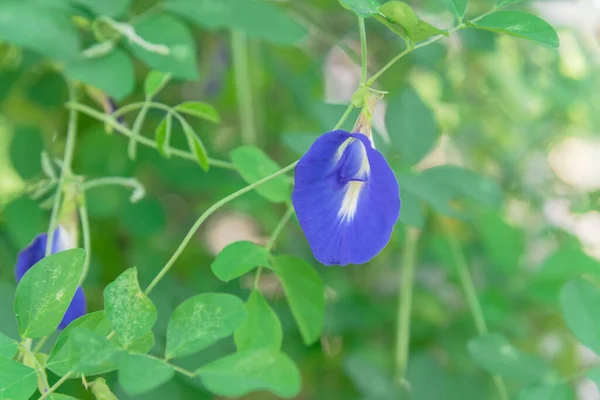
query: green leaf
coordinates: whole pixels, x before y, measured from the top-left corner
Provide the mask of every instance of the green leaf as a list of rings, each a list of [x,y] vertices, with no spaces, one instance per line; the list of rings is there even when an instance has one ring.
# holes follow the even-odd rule
[[[552,368],[542,360],[534,356],[522,353],[509,342],[503,335],[496,333],[490,333],[473,339],[468,342],[468,350],[475,362],[482,367],[490,372],[507,378],[511,378],[526,383],[538,381],[549,376],[553,373]]]
[[[94,0],[71,0],[74,4],[83,6],[89,10],[93,13],[97,15],[102,15],[111,17],[115,17],[120,15],[124,13],[129,6],[130,0],[104,0],[100,1]]]
[[[147,75],[144,84],[144,91],[146,99],[149,100],[156,96],[168,83],[171,77],[170,73],[165,73],[155,70],[151,70]]]
[[[260,180],[281,170],[281,168],[260,149],[252,146],[242,146],[233,150],[230,154],[231,159],[237,168],[239,173],[247,183],[252,184]],[[260,195],[273,202],[278,203],[290,201],[290,188],[287,180],[284,175],[280,175],[257,187],[255,189]]]
[[[106,286],[104,293],[105,312],[122,345],[127,349],[134,341],[142,337],[150,331],[154,325],[157,319],[157,311],[151,300],[144,294],[139,285],[137,275],[137,270],[135,267],[129,269],[124,272],[113,282]]]
[[[190,151],[194,154],[198,163],[204,171],[208,171],[210,166],[207,152],[201,140],[187,122],[182,125],[184,130]]]
[[[155,140],[157,147],[157,149],[162,156],[168,158],[170,157],[170,151],[169,147],[172,130],[172,123],[173,115],[169,111],[161,121],[157,127],[155,133]]]
[[[563,283],[570,279],[586,274],[600,276],[600,262],[590,257],[577,248],[564,248],[558,250],[546,259],[537,270],[536,281],[551,281]]]
[[[448,36],[447,32],[439,29],[423,20],[419,20],[416,26],[411,29],[406,31],[408,36],[413,43],[417,43],[438,35]]]
[[[73,26],[68,12],[44,3],[31,4],[29,0],[5,0],[0,3],[0,40],[27,48],[56,60],[65,61],[76,58],[80,51],[80,44],[78,32]]]
[[[0,399],[13,400],[28,400],[35,391],[37,387],[37,376],[34,370],[18,362],[8,358],[0,357]]]
[[[54,393],[48,398],[51,400],[77,400],[77,399],[71,396],[66,395],[62,394]]]
[[[205,293],[193,297],[185,301],[176,308],[171,316],[167,330],[166,355],[167,359],[186,356],[197,352],[232,334],[243,322],[245,318],[245,311],[243,302],[238,298],[232,295],[216,293]]]
[[[478,204],[488,207],[495,208],[499,207],[502,203],[504,196],[502,191],[497,182],[474,171],[454,165],[443,165],[430,168],[422,172],[421,176],[428,181],[430,185],[435,186],[446,192],[454,199],[470,199]]]
[[[425,105],[415,90],[411,87],[408,87],[398,95],[392,97],[388,105],[389,112],[386,113],[386,124],[391,140],[393,146],[398,150],[402,157],[404,163],[411,165],[417,164],[423,157],[429,153],[434,146],[439,136],[439,129],[434,115],[427,105]]]
[[[238,352],[245,350],[267,348],[280,349],[283,335],[281,323],[277,315],[265,299],[258,290],[254,289],[245,305],[246,311],[246,318],[244,322],[236,331],[234,337]]]
[[[196,101],[190,101],[179,104],[175,108],[176,111],[186,114],[215,123],[219,123],[220,119],[219,115],[215,108],[211,105],[207,103]]]
[[[527,387],[522,390],[517,397],[517,400],[573,400],[574,398],[573,390],[568,385],[555,383],[548,383],[546,384],[540,384]]]
[[[590,380],[594,382],[599,389],[600,389],[600,367],[596,367],[587,372],[586,377]]]
[[[390,22],[408,31],[412,30],[418,25],[419,19],[413,8],[408,4],[402,1],[389,1],[378,7],[379,13],[385,17]]]
[[[125,51],[116,49],[107,55],[95,58],[82,58],[76,61],[69,63],[65,66],[65,73],[71,79],[80,81],[97,88],[104,92],[118,101],[122,100],[133,92],[135,83],[135,76],[132,61]]]
[[[231,244],[224,248],[217,256],[211,265],[211,268],[216,277],[225,282],[239,277],[250,271],[254,268],[260,266],[268,266],[268,252],[264,247],[248,241],[239,241]]]
[[[70,360],[69,347],[69,339],[71,332],[77,328],[83,328],[104,337],[108,336],[113,330],[104,310],[87,314],[82,317],[75,320],[63,331],[57,340],[48,360],[47,367],[57,375],[63,376],[72,369],[72,364]],[[147,334],[130,345],[128,350],[132,353],[146,353],[154,346],[154,335],[149,331]],[[87,372],[86,376],[96,375],[106,373],[117,369],[118,365],[117,363],[109,365],[102,366],[95,370]],[[121,346],[117,336],[115,334],[110,341],[116,346]],[[74,379],[78,375],[73,375]]]
[[[583,344],[600,355],[600,315],[597,313],[600,306],[600,291],[596,285],[584,279],[580,278],[566,283],[562,289],[560,297],[561,308],[563,317],[567,325],[577,339]]]
[[[380,3],[376,0],[339,0],[340,4],[347,9],[351,10],[359,16],[366,18],[376,14],[378,14],[378,10]]]
[[[209,391],[222,396],[233,397],[239,397],[256,390],[266,390],[285,398],[292,398],[299,393],[301,386],[301,378],[299,370],[294,363],[288,356],[273,349],[261,349],[240,352],[224,357],[201,368],[197,371],[202,381]]]
[[[170,380],[174,375],[174,370],[164,361],[156,358],[143,355],[129,355],[120,363],[118,378],[120,384],[126,393],[132,396],[144,393],[152,390]]]
[[[273,258],[273,266],[277,274],[281,281],[293,315],[299,328],[305,344],[310,345],[320,338],[324,323],[325,307],[325,287],[323,282],[317,272],[305,260],[292,256],[283,255]]]
[[[477,218],[476,224],[487,255],[493,266],[500,271],[509,272],[517,270],[519,265],[519,261],[525,249],[525,235],[523,231],[514,226],[503,221],[497,213],[492,212],[481,215]]]
[[[0,357],[10,358],[14,357],[18,349],[18,345],[15,341],[1,333],[0,334]]]
[[[558,48],[559,44],[559,39],[555,30],[548,23],[536,16],[531,14],[519,11],[497,11],[477,21],[468,23],[476,28],[502,33],[521,38],[538,42],[553,48]]]
[[[83,270],[85,258],[85,251],[81,249],[72,249],[45,257],[31,268],[24,276],[17,286],[15,301],[15,312],[19,326],[19,331],[22,338],[37,338],[49,335],[55,331],[62,319],[73,297],[79,283]]]
[[[414,196],[430,204],[433,208],[446,215],[454,217],[464,217],[464,215],[455,209],[450,203],[452,196],[448,191],[443,188],[433,184],[425,177],[421,174],[417,174],[409,172],[396,173],[396,175],[401,191],[401,196],[408,192]]]
[[[497,0],[496,5],[497,8],[505,7],[510,5],[518,3],[524,1],[522,0]]]
[[[360,392],[364,395],[366,399],[381,400],[404,399],[398,387],[395,386],[391,376],[384,370],[363,355],[359,354],[352,354],[344,359],[343,366],[346,373]]]
[[[423,207],[421,203],[421,199],[411,191],[405,188],[401,188],[401,193],[402,207],[399,219],[401,222],[421,229],[424,225],[425,217]]]
[[[466,0],[443,0],[443,1],[448,9],[458,18],[462,18],[464,16],[467,6],[468,1]]]
[[[186,18],[204,28],[212,29],[227,28],[240,30],[249,36],[265,40],[276,44],[289,45],[297,43],[307,35],[307,29],[285,13],[277,6],[266,1],[231,0],[226,1],[218,0],[169,0],[164,2],[165,9]]]
[[[171,73],[174,78],[178,78],[186,80],[195,80],[199,77],[196,62],[196,46],[194,38],[188,28],[180,21],[166,14],[153,14],[137,20],[134,27],[138,35],[148,42],[155,45],[165,45],[169,50],[169,54],[162,54],[150,51],[136,44],[131,43],[129,44],[134,54],[151,68],[167,73]]]
[[[76,327],[70,333],[68,342],[69,360],[72,372],[79,373],[87,376],[94,374],[98,371],[111,369],[116,364],[117,366],[124,355],[125,357],[125,352],[109,341],[105,335],[99,334],[82,327]]]

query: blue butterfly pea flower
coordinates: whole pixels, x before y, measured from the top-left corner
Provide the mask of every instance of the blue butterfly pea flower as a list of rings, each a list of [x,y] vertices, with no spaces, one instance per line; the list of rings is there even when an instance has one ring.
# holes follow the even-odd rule
[[[324,134],[316,140],[308,151],[299,161],[295,169],[295,180],[292,200],[298,219],[316,259],[326,265],[362,264],[372,259],[386,246],[399,216],[401,204],[398,184],[394,174],[383,156],[373,146],[369,138],[363,134],[338,130]]]
[[[45,254],[48,237],[46,232],[35,237],[31,244],[19,253],[15,269],[15,276],[18,283],[28,270],[45,257]],[[57,329],[64,329],[74,320],[82,316],[86,313],[86,298],[82,288],[78,287],[70,304],[63,318]],[[63,229],[58,227],[53,236],[53,242],[51,248],[51,254],[70,249],[74,247],[70,241],[67,232]]]

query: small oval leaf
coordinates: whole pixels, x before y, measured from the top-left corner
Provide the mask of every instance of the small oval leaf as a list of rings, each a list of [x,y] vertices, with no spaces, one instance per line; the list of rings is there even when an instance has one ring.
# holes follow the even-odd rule
[[[260,266],[268,266],[268,252],[264,247],[248,241],[239,241],[231,244],[224,248],[217,256],[211,266],[213,273],[221,280],[226,282],[239,277],[250,271],[254,268]]]
[[[166,358],[171,359],[177,357],[181,357],[195,353],[211,345],[217,341],[233,334],[236,329],[243,323],[246,314],[243,302],[235,296],[227,294],[213,293],[205,293],[193,297],[185,301],[176,308],[171,316],[167,329]]]
[[[187,114],[211,122],[216,123],[220,123],[220,117],[218,113],[215,108],[211,105],[207,103],[194,101],[188,101],[180,104],[175,107],[175,110],[181,113]]]

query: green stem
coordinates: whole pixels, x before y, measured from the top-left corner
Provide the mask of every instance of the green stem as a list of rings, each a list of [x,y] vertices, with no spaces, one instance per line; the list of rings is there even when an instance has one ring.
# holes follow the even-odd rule
[[[43,336],[45,337],[40,338],[38,342],[36,344],[35,348],[33,349],[33,353],[35,353],[39,352],[43,345],[45,344],[49,337],[47,336]]]
[[[133,160],[136,158],[137,144],[141,129],[144,122],[147,114],[150,108],[150,104],[147,100],[143,105],[134,122],[131,132],[131,136],[129,137],[128,154],[130,159]]]
[[[197,375],[194,372],[190,371],[178,366],[168,362],[168,361],[165,360],[170,367],[181,374],[191,378],[193,378]]]
[[[71,167],[76,140],[78,111],[74,109],[69,109],[69,117],[68,122],[66,143],[62,166],[58,184],[56,188],[53,205],[51,213],[47,240],[45,252],[46,256],[50,254],[54,237],[54,233],[57,227],[58,220],[61,206],[63,187],[67,177],[71,174]],[[74,102],[76,99],[76,91],[72,84],[67,80],[68,93],[69,97],[69,102]]]
[[[351,103],[347,108],[342,116],[336,125],[333,129],[334,131],[340,129],[346,120],[350,115],[354,109],[354,107]]]
[[[294,209],[291,204],[284,215],[281,219],[271,235],[267,244],[265,247],[267,251],[271,251],[276,241],[283,229],[294,213]]]
[[[294,213],[294,209],[292,205],[290,205],[286,212],[277,225],[269,239],[268,243],[265,247],[269,253],[272,249],[276,241],[283,229]],[[258,288],[259,283],[263,268],[263,266],[258,266],[257,270],[255,274],[253,287]]]
[[[220,208],[229,202],[280,175],[284,174],[293,169],[299,161],[297,161],[266,177],[235,192],[219,201],[207,209],[197,220],[167,263],[146,289],[145,293],[149,294],[152,290],[166,274],[174,264],[189,243],[193,238],[199,228],[207,218]]]
[[[248,42],[246,35],[242,32],[234,29],[231,33],[231,41],[233,56],[233,61],[240,119],[240,128],[243,143],[251,145],[257,143],[257,136],[253,104],[251,79],[249,67]]]
[[[477,331],[480,336],[485,335],[488,331],[483,312],[477,296],[476,290],[473,282],[466,258],[461,248],[460,244],[452,230],[445,221],[441,220],[441,224],[445,232],[446,239],[449,245],[462,289]],[[505,384],[501,377],[496,375],[492,375],[495,384],[499,395],[502,400],[508,400],[508,396]]]
[[[361,47],[361,77],[360,84],[366,84],[367,80],[367,69],[368,71],[367,64],[367,44],[366,33],[365,22],[364,18],[359,16],[358,19]]]
[[[144,188],[137,179],[133,178],[121,177],[103,177],[101,178],[97,178],[83,183],[79,188],[83,191],[87,191],[93,188],[108,185],[116,185],[121,186],[132,189],[135,191],[144,191]]]
[[[79,207],[78,206],[80,221],[80,226],[82,231],[82,235],[83,245],[86,255],[83,271],[80,279],[79,286],[82,285],[88,273],[91,257],[92,248],[91,247],[91,236],[89,222],[89,218],[85,196],[86,195],[82,193],[81,195]]]
[[[71,109],[79,111],[89,116],[107,124],[126,137],[131,137],[132,131],[118,122],[113,116],[105,114],[85,105],[77,103],[68,103],[67,106]],[[174,148],[169,148],[170,153],[178,157],[197,162],[196,156],[192,153]],[[236,170],[238,169],[230,162],[209,158],[208,161],[211,166],[227,169]],[[157,149],[157,145],[155,141],[142,136],[138,136],[137,142],[146,146]]]
[[[71,372],[67,372],[66,374],[44,393],[42,394],[38,400],[43,400],[47,398],[65,382],[70,378],[72,374]]]
[[[420,235],[420,230],[413,228],[408,228],[402,259],[402,269],[400,275],[399,295],[397,324],[396,335],[396,380],[399,384],[404,382],[408,361],[409,353],[410,331],[410,325],[412,304],[415,266],[418,240]]]
[[[153,108],[160,109],[169,112],[173,110],[170,106],[160,103],[149,101],[142,102],[137,102],[128,104],[121,107],[111,114],[110,115],[115,119],[121,116],[126,114],[131,111],[134,111],[148,105],[148,107]]]

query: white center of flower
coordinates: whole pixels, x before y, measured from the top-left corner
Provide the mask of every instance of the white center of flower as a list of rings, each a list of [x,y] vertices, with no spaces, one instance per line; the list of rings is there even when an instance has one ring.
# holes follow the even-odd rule
[[[340,182],[345,186],[341,189],[344,193],[341,205],[338,214],[338,218],[343,222],[348,222],[354,219],[358,206],[361,194],[368,179],[370,174],[370,167],[365,146],[360,140],[350,138],[341,145],[336,154],[337,162],[341,162],[339,173]]]

